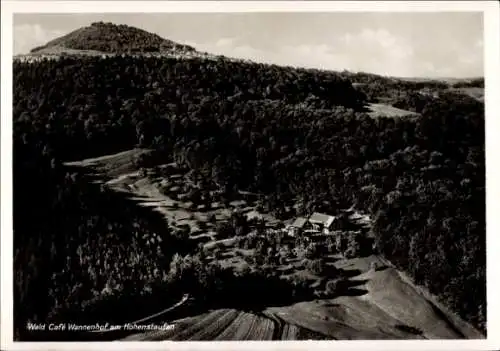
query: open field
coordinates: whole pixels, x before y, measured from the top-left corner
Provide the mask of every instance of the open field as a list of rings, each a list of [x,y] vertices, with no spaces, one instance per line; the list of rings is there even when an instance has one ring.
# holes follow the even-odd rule
[[[174,170],[167,176],[140,175],[138,167],[133,165],[141,154],[147,154],[149,150],[139,149],[119,153],[115,155],[89,159],[79,162],[69,162],[65,165],[90,168],[96,171],[97,175],[101,175],[106,178],[105,185],[114,190],[131,194],[130,199],[137,202],[141,206],[149,207],[163,214],[169,223],[179,226],[188,225],[194,237],[200,232],[199,223],[204,222],[208,228],[213,228],[213,223],[209,223],[209,217],[214,216],[217,222],[229,218],[233,209],[240,209],[249,219],[255,217],[265,219],[270,225],[277,222],[271,215],[259,213],[255,208],[255,204],[243,199],[243,195],[249,194],[242,191],[242,199],[231,201],[227,207],[223,206],[220,202],[213,202],[208,205],[196,205],[191,201],[182,199],[190,189],[191,190],[183,172]],[[159,169],[170,167],[175,169],[175,163],[160,165]],[[165,187],[169,189],[170,197],[160,190]]]
[[[367,114],[374,118],[382,117],[395,118],[399,117],[418,116],[418,114],[410,111],[404,110],[386,104],[372,103],[367,107],[372,111]]]
[[[474,87],[469,87],[465,88],[455,88],[449,89],[453,92],[458,92],[469,96],[479,101],[484,102],[484,88]]]
[[[220,309],[204,314],[176,321],[170,322],[176,325],[176,329],[163,332],[140,333],[129,336],[124,340],[198,340],[294,340],[301,339],[300,334],[312,333],[316,338],[356,340],[369,339],[440,339],[482,338],[481,334],[463,323],[455,323],[448,313],[442,311],[430,301],[420,294],[418,289],[404,279],[395,268],[389,267],[378,271],[369,270],[353,278],[353,282],[361,282],[357,288],[360,293],[336,298],[301,302],[289,306],[279,307],[269,307],[259,314],[235,310]],[[366,267],[367,263],[381,260],[373,255],[362,262],[356,259],[339,262],[339,266]]]
[[[318,297],[279,306],[272,304],[256,309],[243,311],[237,308],[217,308],[207,312],[167,322],[176,325],[172,330],[140,333],[128,336],[125,340],[267,340],[322,339],[431,339],[484,338],[482,334],[436,303],[433,297],[420,287],[416,287],[409,279],[381,257],[374,255],[347,259],[340,254],[323,256],[326,265],[345,277],[343,293],[333,298]],[[177,171],[174,164],[160,166],[173,169],[168,176],[160,176],[141,171],[134,165],[135,159],[148,150],[133,150],[113,155],[69,163],[68,166],[81,166],[91,168],[105,178],[104,185],[116,191],[129,193],[131,200],[161,213],[170,224],[180,228],[184,225],[189,225],[191,239],[202,241],[209,260],[217,261],[221,266],[240,270],[251,266],[247,259],[253,255],[253,249],[243,249],[238,246],[239,237],[218,238],[214,229],[215,224],[228,219],[233,209],[240,208],[249,216],[261,216],[270,228],[277,222],[271,215],[257,212],[254,201],[242,199],[233,201],[225,205],[218,203],[201,209],[182,199],[186,191],[188,182],[183,172]],[[282,279],[298,277],[311,286],[319,286],[331,277],[329,269],[322,277],[310,272],[298,258],[288,258],[275,267]],[[369,225],[369,217],[354,213],[350,218],[356,218],[363,225]],[[162,192],[164,188],[170,189],[176,200]],[[215,222],[208,219],[215,216]]]
[[[275,218],[268,214],[261,213],[257,210],[254,202],[242,199],[253,195],[245,192],[240,192],[242,197],[240,200],[234,200],[225,206],[219,202],[213,202],[208,206],[204,205],[194,206],[193,202],[182,199],[190,189],[184,172],[175,170],[175,163],[160,165],[159,169],[171,167],[172,171],[167,177],[146,175],[141,176],[135,164],[140,155],[147,154],[150,150],[138,149],[101,157],[84,160],[80,162],[67,162],[66,166],[90,168],[99,178],[106,180],[97,180],[114,191],[130,194],[129,199],[135,202],[140,206],[147,207],[162,214],[169,224],[179,229],[188,228],[190,238],[202,243],[209,252],[215,249],[220,251],[221,256],[217,259],[223,267],[232,266],[241,268],[244,263],[241,257],[237,257],[233,248],[236,238],[217,238],[216,231],[216,225],[229,219],[233,211],[237,209],[244,213],[248,219],[257,218],[263,219],[269,227],[274,226],[277,222]],[[160,191],[165,187],[169,189],[170,196]]]

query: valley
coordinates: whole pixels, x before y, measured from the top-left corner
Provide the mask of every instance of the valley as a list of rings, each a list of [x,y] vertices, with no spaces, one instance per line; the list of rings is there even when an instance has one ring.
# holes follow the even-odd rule
[[[175,328],[169,330],[135,333],[131,332],[122,340],[133,341],[190,340],[194,341],[213,340],[273,340],[334,339],[350,340],[363,339],[440,339],[482,338],[480,333],[436,301],[435,297],[418,287],[403,273],[382,257],[373,254],[362,257],[347,258],[340,254],[323,255],[326,266],[334,267],[334,272],[343,272],[349,288],[338,297],[326,298],[312,295],[310,299],[283,306],[263,305],[248,310],[221,308],[195,315],[187,315],[171,321],[168,314],[162,312],[140,319],[149,322],[174,324]],[[240,209],[250,220],[256,217],[265,219],[266,228],[276,228],[278,221],[269,214],[256,211],[254,202],[241,199],[229,202],[229,208],[214,203],[201,213],[191,202],[174,200],[160,191],[166,182],[179,188],[188,183],[184,174],[173,171],[165,178],[153,175],[165,168],[177,169],[174,164],[160,165],[147,169],[135,167],[137,158],[150,150],[135,149],[111,155],[67,163],[67,167],[75,167],[98,177],[98,181],[111,191],[126,193],[130,201],[162,214],[168,223],[178,228],[189,226],[190,240],[203,243],[203,248],[207,254],[206,264],[215,263],[232,270],[255,269],[245,258],[256,253],[238,248],[241,237],[236,236],[220,240],[215,228],[217,222],[227,222],[234,211]],[[328,272],[319,275],[311,274],[299,257],[285,260],[273,267],[282,277],[302,277],[309,285],[319,287],[330,278]],[[240,299],[252,299],[252,296],[239,296]],[[207,219],[215,215],[215,224]],[[175,198],[182,198],[182,193],[176,193]]]

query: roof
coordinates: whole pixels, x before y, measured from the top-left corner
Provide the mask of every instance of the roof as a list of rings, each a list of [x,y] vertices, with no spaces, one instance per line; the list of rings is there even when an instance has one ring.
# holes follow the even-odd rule
[[[301,228],[306,224],[307,220],[306,218],[302,217],[298,217],[291,225],[291,227]]]
[[[354,220],[358,220],[362,218],[363,218],[363,216],[357,212],[354,213],[349,216],[349,219]]]
[[[335,218],[336,217],[332,216],[320,213],[314,212],[309,219],[310,222],[313,223],[317,223],[321,224],[325,227],[329,227],[333,222]]]

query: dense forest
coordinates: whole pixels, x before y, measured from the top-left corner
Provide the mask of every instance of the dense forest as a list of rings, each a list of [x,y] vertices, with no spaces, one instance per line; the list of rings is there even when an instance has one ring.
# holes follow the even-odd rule
[[[340,207],[354,205],[374,218],[374,231],[378,249],[399,268],[407,272],[465,319],[485,331],[486,324],[484,104],[451,92],[417,101],[411,93],[421,88],[421,83],[393,83],[390,89],[406,92],[398,101],[399,107],[418,111],[422,117],[405,119],[371,118],[364,112],[364,103],[383,86],[358,91],[343,74],[219,60],[156,58],[118,56],[106,58],[69,58],[34,63],[14,62],[14,182],[15,294],[18,326],[26,320],[42,320],[59,307],[72,292],[55,291],[61,278],[77,288],[79,301],[90,301],[103,289],[126,289],[130,280],[139,280],[144,287],[151,281],[162,282],[179,269],[167,270],[173,254],[169,247],[157,242],[153,248],[145,238],[161,236],[179,240],[177,247],[185,252],[192,250],[181,234],[142,213],[132,212],[104,190],[80,177],[75,171],[61,166],[62,162],[129,149],[137,146],[156,149],[165,163],[172,158],[205,178],[227,196],[239,189],[263,193],[263,205],[281,219],[316,210],[336,213]],[[166,267],[164,271],[142,271],[145,260],[152,260],[150,266]],[[296,214],[286,208],[299,203]],[[123,257],[110,263],[105,257]],[[114,267],[121,262],[129,268]],[[104,282],[99,276],[111,277]]]

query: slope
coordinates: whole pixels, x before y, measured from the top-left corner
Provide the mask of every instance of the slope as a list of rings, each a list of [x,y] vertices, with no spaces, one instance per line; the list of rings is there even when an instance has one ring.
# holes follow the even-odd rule
[[[131,26],[100,22],[95,22],[89,26],[80,28],[68,34],[53,40],[42,46],[34,48],[30,53],[45,52],[50,52],[51,49],[58,48],[64,48],[78,50],[91,50],[109,53],[124,52],[169,52],[173,51],[190,52],[196,51],[193,47],[177,43],[163,38],[158,35]]]
[[[441,306],[425,289],[415,286],[411,280],[379,255],[347,259],[342,258],[332,261],[337,269],[351,272],[349,292],[338,297],[305,301],[283,306],[269,306],[260,311],[244,311],[232,308],[218,308],[205,313],[175,320],[158,320],[159,324],[169,322],[176,328],[161,331],[137,333],[127,336],[124,340],[130,341],[187,340],[275,340],[328,339],[358,340],[369,339],[478,339],[483,338],[481,333]],[[131,151],[66,164],[70,166],[78,166],[101,171],[103,176],[114,178],[107,183],[110,188],[116,190],[114,179],[118,182],[136,167],[133,160],[146,150],[129,150]],[[135,196],[144,196],[143,180],[148,178],[147,173],[141,177],[136,171],[133,186],[125,190]],[[377,264],[378,269],[373,269],[372,263]]]

